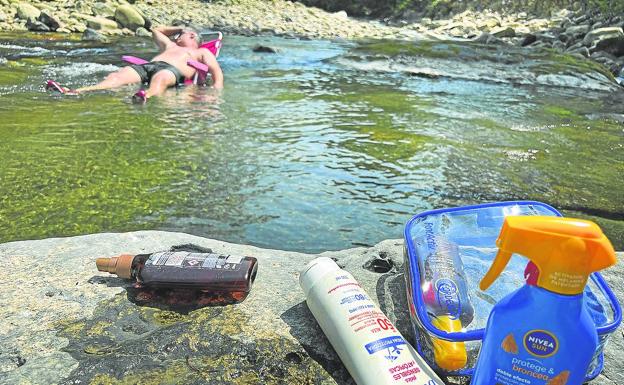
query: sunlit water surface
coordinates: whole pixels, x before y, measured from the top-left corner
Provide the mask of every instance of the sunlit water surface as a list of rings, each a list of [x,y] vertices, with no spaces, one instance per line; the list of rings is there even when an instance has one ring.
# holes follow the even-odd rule
[[[104,44],[62,40],[45,41],[6,35],[0,41],[0,105],[0,241],[6,241],[113,231],[156,229],[185,232],[227,241],[280,249],[315,252],[373,244],[387,238],[401,238],[403,226],[410,217],[426,209],[503,200],[532,199],[548,202],[567,214],[593,218],[605,228],[619,249],[623,249],[624,159],[623,93],[473,79],[469,76],[413,77],[402,71],[364,69],[353,60],[353,55],[367,56],[354,43],[257,38],[227,37],[220,58],[226,77],[226,88],[221,94],[206,88],[189,87],[173,90],[141,107],[130,102],[134,86],[77,97],[61,97],[43,93],[44,79],[55,78],[72,87],[94,83],[122,65],[118,57],[130,53],[146,57],[155,53],[151,41],[133,39]],[[258,43],[278,48],[278,54],[254,53],[251,48]],[[455,69],[470,74],[473,62],[458,63]]]

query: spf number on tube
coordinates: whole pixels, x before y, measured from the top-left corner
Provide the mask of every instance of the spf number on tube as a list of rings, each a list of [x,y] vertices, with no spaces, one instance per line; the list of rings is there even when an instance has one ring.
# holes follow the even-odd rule
[[[387,319],[378,318],[377,321],[377,322],[381,329],[385,330],[389,330],[394,331],[395,329],[391,322]]]

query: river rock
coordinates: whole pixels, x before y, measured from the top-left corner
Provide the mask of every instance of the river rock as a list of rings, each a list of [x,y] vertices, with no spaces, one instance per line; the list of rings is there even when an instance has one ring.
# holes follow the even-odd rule
[[[85,1],[76,1],[73,7],[74,8],[76,12],[81,13],[87,15],[92,15],[94,14],[90,2],[88,3]]]
[[[516,35],[515,31],[512,27],[504,26],[500,26],[502,27],[495,28],[490,31],[491,35],[498,38],[513,37]]]
[[[608,38],[604,38],[600,40],[593,46],[590,49],[591,52],[598,51],[603,51],[608,53],[617,57],[624,55],[624,34]]]
[[[478,29],[482,30],[486,30],[488,31],[499,26],[500,26],[500,20],[496,18],[492,17],[485,19],[477,22],[476,25]]]
[[[571,51],[574,50],[579,49],[577,48],[583,47],[588,48],[584,46],[582,41],[577,41],[577,42],[568,46],[567,50]]]
[[[39,32],[52,32],[51,28],[42,22],[32,18],[31,18],[27,20],[26,26],[30,31]]]
[[[140,27],[135,31],[135,35],[141,37],[151,37],[152,35],[152,33],[148,30],[146,28]]]
[[[484,32],[474,39],[474,41],[478,43],[485,44],[487,43],[489,37],[492,36],[491,34],[487,32]]]
[[[120,25],[133,31],[140,27],[143,27],[145,24],[145,20],[141,15],[133,6],[128,4],[125,4],[118,7],[115,12],[115,19]]]
[[[72,22],[74,23],[68,25],[67,28],[72,32],[82,33],[88,29],[87,25],[83,23],[79,22]]]
[[[102,17],[97,16],[95,17],[91,16],[86,18],[87,26],[92,29],[104,31],[109,31],[118,29],[118,25],[116,21]]]
[[[50,28],[50,30],[55,31],[60,28],[62,24],[59,19],[55,16],[49,11],[42,11],[40,15],[38,20]]]
[[[566,34],[574,38],[580,38],[585,36],[590,29],[590,27],[587,23],[583,25],[577,25],[566,28],[565,33]]]
[[[23,3],[18,3],[17,8],[17,17],[23,20],[33,19],[37,19],[41,13],[39,9],[28,3],[25,3],[21,2]]]
[[[596,45],[600,40],[607,39],[616,38],[624,35],[624,30],[620,27],[608,27],[589,31],[583,40],[583,44],[588,47]]]
[[[97,31],[91,28],[86,28],[83,33],[82,38],[82,40],[89,41],[96,41],[103,42],[107,41],[107,38],[103,35]]]
[[[277,53],[277,49],[269,46],[261,45],[257,45],[252,48],[253,52],[262,53]]]
[[[547,43],[549,43],[551,44],[558,40],[557,36],[549,32],[545,32],[541,33],[537,33],[536,36],[537,40]]]
[[[580,46],[572,49],[568,49],[565,51],[571,54],[579,54],[587,58],[590,56],[590,52],[588,48],[584,46]]]
[[[115,9],[114,6],[109,3],[103,2],[97,2],[92,5],[92,11],[96,16],[109,17],[114,17],[115,13]]]
[[[3,321],[3,337],[0,342],[2,377],[6,384],[166,383],[177,384],[288,384],[351,385],[353,381],[320,329],[308,308],[298,282],[299,273],[307,263],[318,255],[263,249],[177,233],[142,231],[122,234],[102,234],[0,244],[0,258],[4,271],[0,278],[0,316]],[[96,270],[95,258],[123,253],[137,254],[163,250],[181,244],[195,244],[222,254],[256,256],[259,264],[257,277],[249,296],[241,303],[224,306],[196,306],[162,302],[153,294],[149,297],[126,281]],[[352,274],[408,340],[414,341],[405,292],[402,240],[386,240],[371,248],[357,248],[320,254],[335,259],[339,265]],[[624,337],[620,326],[611,336],[605,350],[605,370],[591,385],[614,385],[624,383]],[[602,273],[621,302],[624,297],[624,254],[618,253],[620,263]]]
[[[5,22],[7,19],[7,17],[5,13],[1,10],[0,11],[0,22]]]
[[[487,45],[508,45],[508,43],[500,38],[497,37],[491,34],[490,34],[487,39],[486,42]]]
[[[565,18],[561,21],[560,26],[565,29],[566,29],[574,25],[573,21],[569,18]]]
[[[537,42],[537,37],[535,34],[531,33],[527,34],[526,34],[523,39],[520,43],[521,46],[524,47],[533,44],[536,40]]]
[[[565,43],[559,40],[557,40],[552,44],[552,48],[558,51],[562,52],[566,50],[566,46]]]
[[[348,19],[348,15],[346,11],[342,10],[343,11],[340,11],[333,13],[333,16],[339,19],[343,19],[344,20]]]
[[[591,29],[593,30],[602,28],[608,25],[604,21],[600,20],[602,21],[598,21],[593,24],[592,23]]]
[[[528,22],[528,26],[532,31],[536,31],[543,30],[549,27],[549,21],[546,19],[533,19]]]

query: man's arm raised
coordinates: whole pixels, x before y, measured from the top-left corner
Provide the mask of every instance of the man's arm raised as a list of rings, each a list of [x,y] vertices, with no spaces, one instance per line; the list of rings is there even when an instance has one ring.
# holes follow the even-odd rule
[[[181,27],[175,27],[159,26],[152,29],[152,36],[161,51],[164,51],[169,45],[174,44],[170,39],[169,36],[180,32],[184,29]]]
[[[200,61],[208,66],[208,71],[211,75],[213,83],[213,87],[217,89],[223,89],[223,74],[220,66],[218,62],[215,57],[208,49],[202,48],[200,50],[202,54],[200,60]]]

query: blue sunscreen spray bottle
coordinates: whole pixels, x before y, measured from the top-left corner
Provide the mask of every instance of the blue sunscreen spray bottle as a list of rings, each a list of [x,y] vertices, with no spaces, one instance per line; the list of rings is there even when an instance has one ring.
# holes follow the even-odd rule
[[[616,256],[612,245],[595,223],[582,220],[557,217],[523,216],[509,216],[505,220],[497,242],[499,250],[489,270],[480,283],[481,290],[487,289],[504,269],[514,252],[530,259],[539,270],[536,286],[526,285],[505,297],[494,306],[489,316],[481,349],[471,385],[581,385],[598,343],[598,338],[594,324],[583,304],[583,291],[589,275],[616,263]]]

